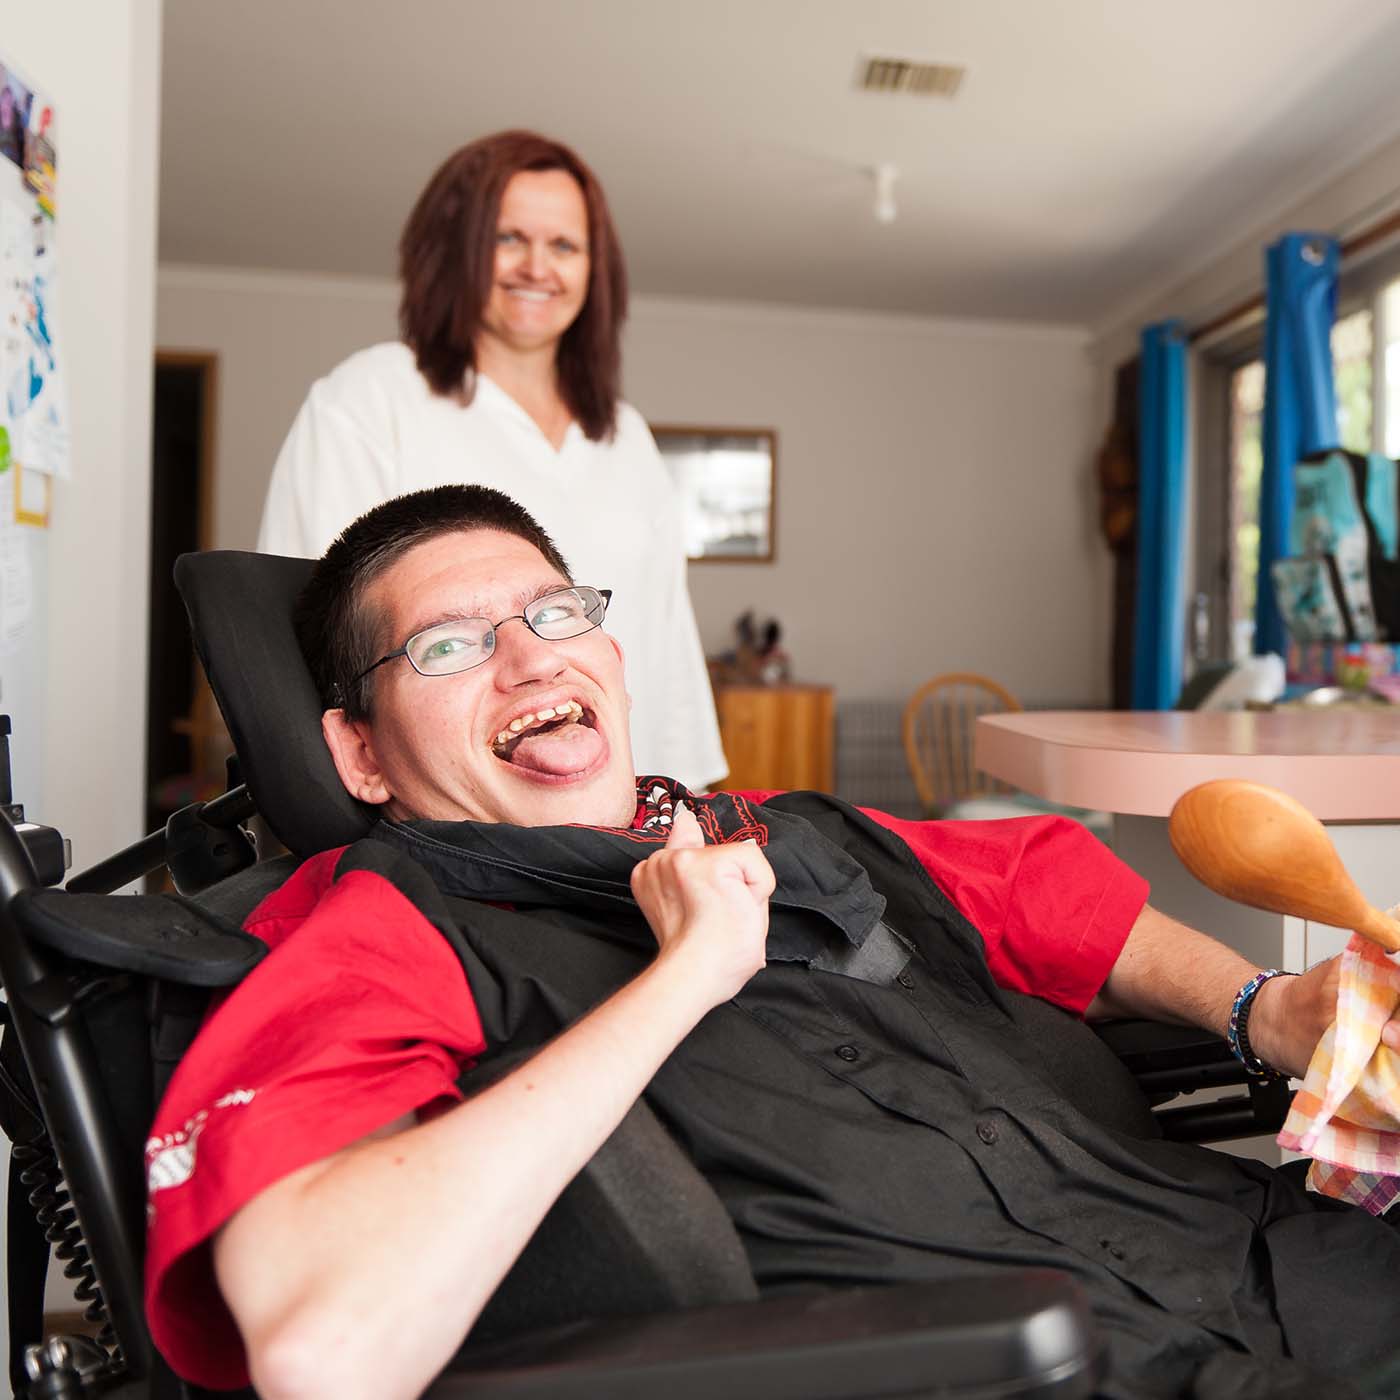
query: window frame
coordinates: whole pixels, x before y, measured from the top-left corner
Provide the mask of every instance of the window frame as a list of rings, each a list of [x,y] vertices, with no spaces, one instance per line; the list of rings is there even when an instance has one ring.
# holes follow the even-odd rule
[[[1196,594],[1206,597],[1207,639],[1204,657],[1197,653],[1194,659],[1233,659],[1231,604],[1234,592],[1235,557],[1231,525],[1233,518],[1231,440],[1231,382],[1236,371],[1264,355],[1264,316],[1261,310],[1230,334],[1196,350],[1200,411],[1197,418],[1197,480],[1195,521],[1196,563],[1193,577]]]

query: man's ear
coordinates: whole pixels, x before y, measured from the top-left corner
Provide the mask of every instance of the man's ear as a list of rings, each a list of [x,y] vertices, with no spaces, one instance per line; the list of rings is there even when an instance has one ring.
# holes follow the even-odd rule
[[[375,760],[368,741],[368,726],[362,722],[349,721],[343,709],[328,709],[322,715],[322,731],[340,778],[347,791],[358,800],[375,805],[386,803],[392,795],[386,781]]]
[[[627,707],[629,714],[633,705],[633,701],[630,691],[625,690],[626,682],[626,664],[624,651],[618,640],[609,633],[603,633],[607,640],[615,651],[623,678],[624,686],[624,693],[626,697]]]

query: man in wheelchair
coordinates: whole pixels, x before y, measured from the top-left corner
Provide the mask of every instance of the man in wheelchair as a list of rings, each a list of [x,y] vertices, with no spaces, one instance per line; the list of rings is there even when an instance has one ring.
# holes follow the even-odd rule
[[[216,1010],[174,1076],[149,1144],[148,1310],[155,1339],[177,1370],[208,1386],[254,1383],[262,1396],[417,1394],[452,1355],[556,1198],[643,1094],[721,1196],[762,1292],[1054,1268],[1079,1281],[1109,1341],[1107,1396],[1383,1393],[1400,1299],[1400,1244],[1390,1226],[1257,1163],[1102,1125],[1061,1090],[1016,1011],[1027,993],[1081,1017],[1145,1016],[1226,1031],[1237,996],[1257,971],[1232,951],[1147,907],[1145,885],[1081,828],[1059,817],[983,823],[904,823],[815,793],[697,795],[632,771],[622,654],[602,626],[610,595],[578,583],[536,523],[504,496],[476,487],[446,487],[389,502],[353,524],[320,561],[299,603],[298,634],[326,706],[323,731],[345,789],[383,815],[370,838],[311,859],[248,920],[273,951]],[[1335,1012],[1336,968],[1324,966],[1256,988],[1240,1050],[1278,1071],[1300,1075]]]

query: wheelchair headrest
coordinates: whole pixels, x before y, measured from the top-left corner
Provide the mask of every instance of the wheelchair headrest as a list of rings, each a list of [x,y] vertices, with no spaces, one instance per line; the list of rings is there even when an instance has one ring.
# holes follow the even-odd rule
[[[313,561],[232,550],[182,554],[173,574],[188,613],[195,646],[241,762],[244,779],[262,815],[275,835],[295,854],[306,856],[357,840],[369,831],[374,819],[371,810],[348,795],[340,780],[321,733],[321,703],[296,638],[293,623],[293,605],[313,566]]]

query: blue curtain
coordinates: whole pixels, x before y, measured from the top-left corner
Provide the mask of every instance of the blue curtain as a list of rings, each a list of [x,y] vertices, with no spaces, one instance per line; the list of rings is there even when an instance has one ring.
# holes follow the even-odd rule
[[[1286,650],[1286,632],[1277,607],[1270,571],[1273,561],[1287,555],[1293,499],[1293,467],[1301,455],[1336,445],[1337,429],[1330,337],[1335,311],[1339,247],[1334,239],[1321,235],[1294,233],[1285,235],[1267,249],[1266,385],[1262,434],[1263,460],[1259,508],[1259,562],[1254,649],[1257,654]]]
[[[1185,597],[1183,571],[1186,519],[1186,333],[1180,321],[1172,320],[1146,326],[1141,335],[1139,390],[1139,497],[1137,531],[1138,560],[1133,651],[1132,702],[1133,709],[1172,709],[1181,691],[1185,640]]]

